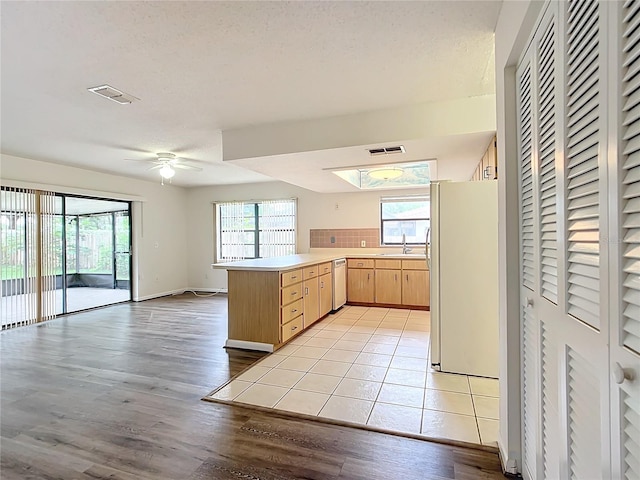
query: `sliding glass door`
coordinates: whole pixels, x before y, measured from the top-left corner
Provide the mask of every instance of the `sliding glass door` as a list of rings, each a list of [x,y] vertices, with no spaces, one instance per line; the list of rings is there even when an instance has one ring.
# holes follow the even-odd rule
[[[131,238],[130,203],[126,202],[57,194],[34,190],[3,187],[0,193],[0,320],[3,329],[46,320],[56,315],[131,300]]]
[[[66,313],[124,301],[131,300],[130,281],[130,249],[131,235],[129,218],[130,212],[129,203],[125,202],[73,197],[65,197],[66,253],[65,295]]]

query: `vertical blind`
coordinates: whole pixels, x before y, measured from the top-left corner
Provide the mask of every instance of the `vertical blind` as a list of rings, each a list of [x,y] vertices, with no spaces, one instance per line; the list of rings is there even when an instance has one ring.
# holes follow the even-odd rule
[[[56,309],[56,247],[55,236],[56,222],[60,222],[60,216],[56,214],[56,198],[53,193],[21,188],[3,188],[0,192],[0,252],[2,252],[2,261],[0,265],[0,322],[3,329],[44,321],[55,317]]]
[[[279,200],[221,202],[216,204],[217,230],[218,234],[217,245],[217,259],[223,261],[232,261],[251,258],[265,258],[292,254],[296,253],[296,200],[292,199]]]

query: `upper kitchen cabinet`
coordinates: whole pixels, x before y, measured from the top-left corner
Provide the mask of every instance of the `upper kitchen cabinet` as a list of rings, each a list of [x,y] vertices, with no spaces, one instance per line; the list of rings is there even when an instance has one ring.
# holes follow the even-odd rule
[[[494,135],[487,149],[479,163],[471,178],[472,181],[493,180],[497,179],[498,171],[497,148],[496,138]]]

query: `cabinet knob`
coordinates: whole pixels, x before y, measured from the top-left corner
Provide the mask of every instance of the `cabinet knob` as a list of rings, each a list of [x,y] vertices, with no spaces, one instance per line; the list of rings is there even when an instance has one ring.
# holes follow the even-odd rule
[[[290,294],[293,296],[297,295],[297,291],[293,292]]]
[[[622,384],[625,380],[629,381],[633,381],[635,378],[635,372],[630,368],[623,368],[617,361],[612,368],[612,374],[617,385],[618,384]]]
[[[291,276],[291,279],[295,279],[298,277],[294,275],[295,276]]]
[[[297,309],[294,309],[290,312],[293,313],[297,312]]]
[[[291,331],[295,331],[298,327],[296,326],[292,326],[291,329]]]

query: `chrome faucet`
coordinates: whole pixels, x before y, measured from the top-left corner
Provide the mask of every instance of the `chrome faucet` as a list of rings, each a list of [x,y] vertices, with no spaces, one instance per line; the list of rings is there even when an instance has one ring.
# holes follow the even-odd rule
[[[402,254],[406,254],[412,251],[412,248],[406,246],[406,234],[403,233],[402,236],[402,248],[403,246]]]

